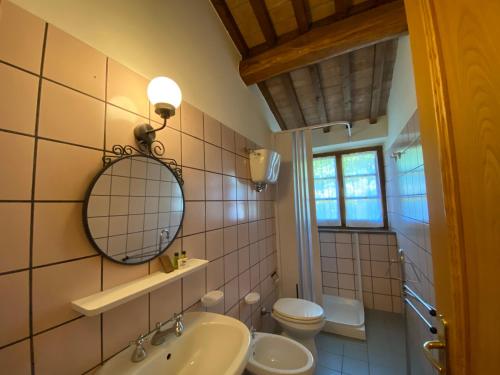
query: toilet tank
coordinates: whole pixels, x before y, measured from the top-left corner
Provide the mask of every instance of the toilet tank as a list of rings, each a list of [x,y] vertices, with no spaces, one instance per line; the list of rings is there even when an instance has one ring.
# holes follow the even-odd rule
[[[256,185],[258,191],[264,190],[267,184],[273,184],[277,182],[280,165],[280,156],[277,152],[267,149],[257,149],[251,151],[249,155],[251,178]]]

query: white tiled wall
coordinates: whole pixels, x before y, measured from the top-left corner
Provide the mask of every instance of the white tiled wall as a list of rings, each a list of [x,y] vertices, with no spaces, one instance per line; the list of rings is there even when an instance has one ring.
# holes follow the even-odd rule
[[[133,129],[137,124],[159,121],[146,97],[147,79],[58,29],[7,1],[0,1],[0,158],[10,162],[0,164],[0,257],[0,372],[7,374],[79,374],[93,369],[125,347],[140,334],[153,330],[156,321],[169,319],[173,312],[201,310],[199,299],[207,291],[218,289],[225,291],[225,301],[213,309],[264,330],[259,309],[263,305],[269,309],[277,296],[270,275],[277,266],[274,228],[273,189],[258,194],[250,183],[246,147],[256,147],[252,142],[185,101],[157,137],[165,146],[165,157],[174,158],[182,167],[185,197],[185,215],[181,232],[167,252],[186,250],[189,256],[210,260],[207,268],[96,317],[84,317],[71,309],[71,301],[160,270],[158,259],[139,265],[123,265],[112,262],[95,251],[85,235],[82,222],[82,209],[85,192],[93,178],[103,168],[102,157],[115,144],[134,144]],[[259,291],[262,297],[260,305],[250,309],[242,299],[250,291]]]
[[[431,304],[435,304],[432,259],[429,232],[429,222],[423,159],[420,136],[418,112],[415,112],[403,129],[391,147],[386,150],[384,155],[386,176],[386,187],[390,228],[396,232],[399,248],[403,249],[406,257],[405,267],[406,283]],[[413,374],[430,374],[434,373],[428,362],[423,356],[421,349],[421,343],[435,338],[414,311],[407,307],[407,325],[409,361]],[[401,152],[401,158],[395,159],[390,156],[395,152]],[[428,319],[433,320],[428,315]]]
[[[363,300],[365,307],[398,313],[402,311],[401,298],[400,269],[398,259],[395,233],[376,233],[358,232],[362,282]],[[321,264],[322,272],[323,293],[331,295],[337,295],[350,298],[355,298],[360,289],[357,284],[357,268],[354,247],[354,231],[344,231],[320,229]]]

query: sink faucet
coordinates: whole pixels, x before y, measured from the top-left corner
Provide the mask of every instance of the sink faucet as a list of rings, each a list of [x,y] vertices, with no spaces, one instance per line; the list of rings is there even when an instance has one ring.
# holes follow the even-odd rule
[[[173,331],[177,337],[181,336],[184,330],[183,317],[181,313],[177,314],[174,313],[174,316],[170,319],[162,323],[158,322],[156,324],[156,329],[154,334],[151,340],[151,344],[157,346],[162,344],[166,340],[166,336]],[[161,328],[165,325],[170,323],[174,322],[173,326],[170,328],[162,331]]]
[[[145,341],[146,336],[141,334],[135,341],[132,341],[129,343],[135,345],[134,353],[133,351],[131,358],[132,362],[139,362],[143,360],[147,355],[143,345]]]

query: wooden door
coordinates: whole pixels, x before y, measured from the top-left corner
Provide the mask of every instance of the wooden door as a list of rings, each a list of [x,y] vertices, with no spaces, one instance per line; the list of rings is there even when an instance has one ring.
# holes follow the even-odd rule
[[[500,114],[500,0],[405,0],[413,58],[419,111],[421,116],[421,133],[425,164],[437,308],[449,322],[447,345],[448,361],[448,374],[464,374],[479,375],[500,374]]]

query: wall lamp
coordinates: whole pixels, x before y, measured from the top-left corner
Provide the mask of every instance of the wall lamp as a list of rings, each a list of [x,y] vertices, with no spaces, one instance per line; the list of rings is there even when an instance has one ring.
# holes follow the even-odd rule
[[[169,78],[160,76],[152,79],[148,85],[147,90],[148,100],[154,105],[155,111],[163,120],[163,125],[155,129],[151,124],[145,124],[137,125],[134,130],[134,135],[140,146],[150,149],[151,145],[155,140],[156,136],[155,133],[165,128],[167,124],[167,119],[175,115],[175,110],[180,106],[182,99],[182,94],[180,89],[176,82]]]

